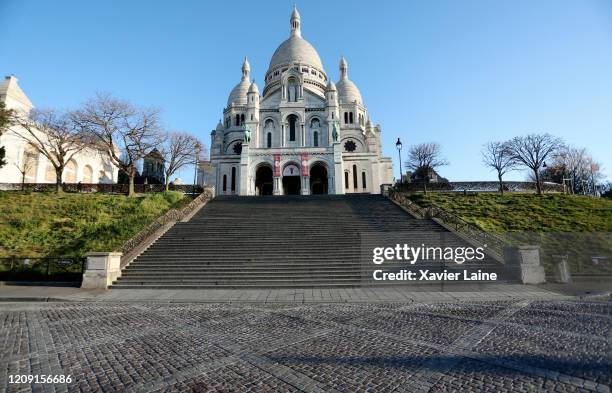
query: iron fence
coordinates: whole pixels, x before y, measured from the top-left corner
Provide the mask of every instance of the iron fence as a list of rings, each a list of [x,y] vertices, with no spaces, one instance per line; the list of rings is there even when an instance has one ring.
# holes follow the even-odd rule
[[[8,258],[0,258],[0,280],[5,281],[47,281],[80,282],[86,266],[86,258],[82,257],[66,257],[44,258],[23,258],[12,257]]]

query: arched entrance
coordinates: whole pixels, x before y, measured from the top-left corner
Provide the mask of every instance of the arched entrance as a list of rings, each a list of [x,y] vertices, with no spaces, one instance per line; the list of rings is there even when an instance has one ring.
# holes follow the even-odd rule
[[[328,176],[326,167],[320,163],[315,163],[310,170],[310,178],[311,194],[328,194]]]
[[[295,164],[287,164],[283,170],[283,179],[282,177],[283,193],[285,195],[300,195],[301,182],[300,173],[299,167]]]
[[[255,195],[273,195],[273,172],[271,167],[267,165],[263,165],[258,167],[256,171],[255,182]]]

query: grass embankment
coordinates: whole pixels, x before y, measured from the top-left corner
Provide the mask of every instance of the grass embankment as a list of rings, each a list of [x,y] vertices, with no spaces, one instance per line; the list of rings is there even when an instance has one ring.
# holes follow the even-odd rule
[[[97,194],[0,192],[0,258],[13,257],[69,257],[81,256],[90,251],[112,251],[171,208],[180,208],[190,201],[179,192],[168,192],[152,194],[131,198],[125,196]]]
[[[534,243],[540,245],[544,263],[547,270],[552,269],[552,255],[568,254],[570,264],[574,272],[587,273],[612,272],[612,260],[596,265],[591,261],[594,256],[610,256],[612,241],[612,200],[604,198],[595,198],[584,196],[553,194],[547,194],[540,196],[533,194],[509,193],[503,195],[488,193],[469,194],[455,193],[421,193],[410,196],[411,200],[422,206],[437,206],[488,232],[494,232],[513,243]]]
[[[422,206],[436,205],[445,210],[464,219],[486,231],[495,232],[520,231],[547,232],[612,232],[612,200],[604,198],[593,198],[585,196],[577,196],[554,194],[538,196],[534,194],[499,194],[483,193],[463,195],[462,193],[429,193],[425,195],[421,193],[410,196],[412,200]]]

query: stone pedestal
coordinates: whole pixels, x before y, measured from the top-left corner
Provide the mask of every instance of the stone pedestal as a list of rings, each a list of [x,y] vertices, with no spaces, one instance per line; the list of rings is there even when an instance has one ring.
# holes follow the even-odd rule
[[[513,278],[517,279],[524,284],[540,284],[546,282],[544,268],[540,265],[539,246],[524,245],[526,246],[506,247],[504,250],[504,260],[506,268],[506,274]]]
[[[249,191],[249,185],[253,183],[249,180],[249,170],[248,172],[249,164],[249,144],[243,141],[240,160],[239,175],[239,184],[238,188],[239,192],[239,195],[253,195],[254,193]]]
[[[571,273],[568,262],[568,255],[553,255],[555,266],[555,281],[559,283],[572,283]]]
[[[96,289],[106,289],[109,285],[121,275],[121,265],[120,267],[122,253],[118,252],[94,252],[86,254],[87,266],[83,278],[81,288]]]
[[[344,189],[343,183],[344,179],[344,171],[342,157],[342,148],[340,142],[333,142],[333,147],[334,169],[334,194],[345,194]]]

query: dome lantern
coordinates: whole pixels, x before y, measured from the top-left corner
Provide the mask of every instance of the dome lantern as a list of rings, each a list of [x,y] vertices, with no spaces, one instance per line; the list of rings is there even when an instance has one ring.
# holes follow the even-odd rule
[[[291,35],[301,37],[300,23],[301,21],[300,15],[295,5],[290,19],[291,29]]]
[[[250,65],[246,56],[245,56],[242,67],[242,79],[245,80],[245,79],[248,80],[250,75]]]

